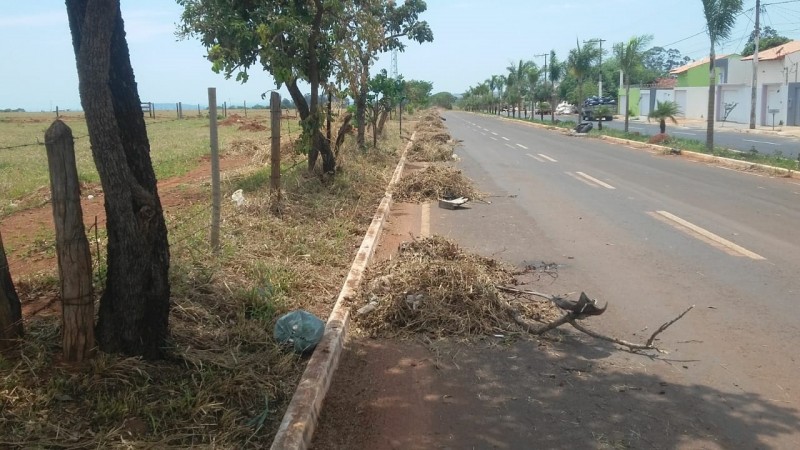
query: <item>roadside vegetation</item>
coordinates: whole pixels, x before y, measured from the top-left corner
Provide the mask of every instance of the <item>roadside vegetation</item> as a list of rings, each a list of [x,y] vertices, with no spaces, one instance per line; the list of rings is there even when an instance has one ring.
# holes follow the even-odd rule
[[[163,196],[179,195],[182,201],[166,213],[172,263],[170,267],[171,309],[167,359],[151,360],[103,352],[79,366],[60,364],[60,319],[55,311],[59,285],[52,247],[52,235],[42,235],[42,247],[35,242],[14,248],[8,255],[16,262],[43,258],[52,262],[48,270],[19,277],[17,287],[24,310],[26,334],[13,356],[0,359],[0,446],[31,448],[61,446],[102,448],[122,446],[268,448],[305,364],[303,358],[277,345],[271,336],[276,318],[289,310],[303,308],[323,318],[327,317],[354,255],[395,166],[404,143],[394,121],[386,123],[386,135],[368,152],[359,151],[353,137],[346,140],[339,154],[340,173],[330,181],[308,176],[303,159],[294,152],[283,156],[284,206],[279,217],[269,213],[269,168],[262,164],[269,147],[269,135],[227,127],[222,161],[238,161],[223,173],[222,248],[214,258],[208,240],[210,189],[207,173],[196,174],[196,168],[208,168],[200,149],[207,149],[207,129],[194,119],[169,123],[176,137],[156,132],[153,141],[168,140],[174,159],[183,160],[179,185],[160,189]],[[94,254],[96,293],[102,288],[105,268],[103,254]],[[245,202],[240,206],[229,200],[232,193],[241,188]],[[50,204],[27,211],[49,216]],[[92,242],[92,249],[103,247],[103,242]],[[284,148],[292,148],[287,137]],[[79,128],[77,116],[71,120]]]

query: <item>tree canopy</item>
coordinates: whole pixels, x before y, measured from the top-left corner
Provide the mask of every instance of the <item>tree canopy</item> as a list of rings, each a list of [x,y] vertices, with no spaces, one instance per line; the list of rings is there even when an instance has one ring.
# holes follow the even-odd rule
[[[761,31],[759,38],[759,51],[762,51],[782,45],[791,41],[788,37],[779,35],[776,30],[769,26],[765,26]],[[755,40],[756,32],[754,29],[751,33],[748,41],[741,52],[742,56],[749,56],[753,54],[755,50]]]

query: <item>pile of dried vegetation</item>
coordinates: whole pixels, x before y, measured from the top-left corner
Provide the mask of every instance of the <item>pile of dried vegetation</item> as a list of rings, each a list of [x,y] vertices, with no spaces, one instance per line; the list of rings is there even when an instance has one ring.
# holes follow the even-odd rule
[[[0,448],[190,448],[269,448],[306,361],[275,344],[272,334],[276,319],[285,312],[301,307],[324,319],[329,314],[355,253],[396,164],[395,148],[400,145],[399,138],[379,144],[384,148],[363,153],[349,143],[342,150],[340,161],[346,168],[330,181],[308,176],[304,164],[284,171],[282,215],[269,214],[269,167],[257,166],[247,173],[223,174],[223,192],[226,197],[241,188],[246,202],[241,207],[224,200],[222,210],[221,251],[214,257],[207,240],[209,204],[202,198],[169,210],[166,217],[170,232],[172,307],[170,317],[171,343],[168,360],[152,361],[101,353],[81,367],[59,365],[60,317],[42,314],[25,319],[26,334],[16,355],[0,359]],[[232,149],[256,157],[266,142],[247,141]],[[205,199],[210,198],[210,187],[201,180],[197,181]],[[32,300],[20,289],[23,306]],[[58,280],[50,277],[46,282],[57,287]]]
[[[515,321],[515,315],[520,313],[529,320],[546,321],[561,316],[558,308],[548,302],[520,302],[515,296],[505,296],[496,286],[516,284],[516,276],[522,272],[498,261],[465,252],[454,243],[440,236],[426,238],[402,244],[396,257],[391,260],[380,263],[368,270],[359,302],[353,307],[355,325],[371,336],[394,336],[409,333],[422,333],[433,336],[475,336],[496,333],[513,333],[522,331]],[[360,313],[357,311],[365,305],[370,305]]]
[[[422,202],[444,198],[466,197],[474,200],[483,198],[484,194],[476,190],[472,182],[462,174],[460,170],[447,166],[432,165],[421,170],[412,172],[400,179],[394,188],[393,197],[396,201],[405,202]]]
[[[423,161],[427,162],[448,161],[453,160],[453,151],[456,145],[447,131],[442,119],[436,111],[426,111],[419,119],[415,129],[416,134],[414,142],[408,152],[407,159],[411,161]]]

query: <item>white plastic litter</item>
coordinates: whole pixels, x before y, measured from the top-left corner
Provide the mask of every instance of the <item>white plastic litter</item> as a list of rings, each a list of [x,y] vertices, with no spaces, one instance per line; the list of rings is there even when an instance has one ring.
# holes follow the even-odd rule
[[[238,189],[232,194],[231,198],[233,202],[235,202],[237,207],[241,206],[245,203],[245,199],[243,195],[243,191],[242,189]]]

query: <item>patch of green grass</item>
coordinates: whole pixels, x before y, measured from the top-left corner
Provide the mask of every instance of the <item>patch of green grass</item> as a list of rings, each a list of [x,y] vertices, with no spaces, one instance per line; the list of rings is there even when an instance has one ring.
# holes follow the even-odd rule
[[[771,155],[763,154],[757,151],[752,151],[746,152],[735,150],[720,146],[716,146],[713,152],[709,153],[704,142],[696,140],[670,136],[667,140],[660,144],[664,146],[698,153],[709,154],[720,157],[750,162],[752,163],[793,170],[797,169],[797,161],[784,157],[781,152],[776,152]],[[637,133],[625,133],[624,131],[608,128],[601,130],[592,130],[589,135],[605,135],[642,142],[647,142],[650,136]]]
[[[27,145],[19,148],[0,150],[0,217],[31,206],[37,206],[42,202],[25,200],[38,190],[49,190],[49,177],[46,150],[43,144],[45,131],[56,117],[48,113],[0,113],[0,144],[0,148]],[[198,118],[174,120],[174,116],[168,118],[146,119],[147,129],[151,150],[150,155],[156,176],[160,180],[185,174],[195,167],[203,156],[210,154],[208,121]],[[87,128],[82,113],[70,113],[60,117],[72,130],[75,141],[75,157],[79,180],[85,184],[99,184],[99,177],[92,157]],[[229,144],[239,132],[235,126],[219,126],[220,153],[224,154]],[[17,203],[16,207],[9,206],[13,202]]]
[[[233,186],[233,190],[241,189],[245,192],[253,192],[264,188],[269,187],[271,174],[270,173],[270,169],[269,167],[263,168],[232,181]]]

